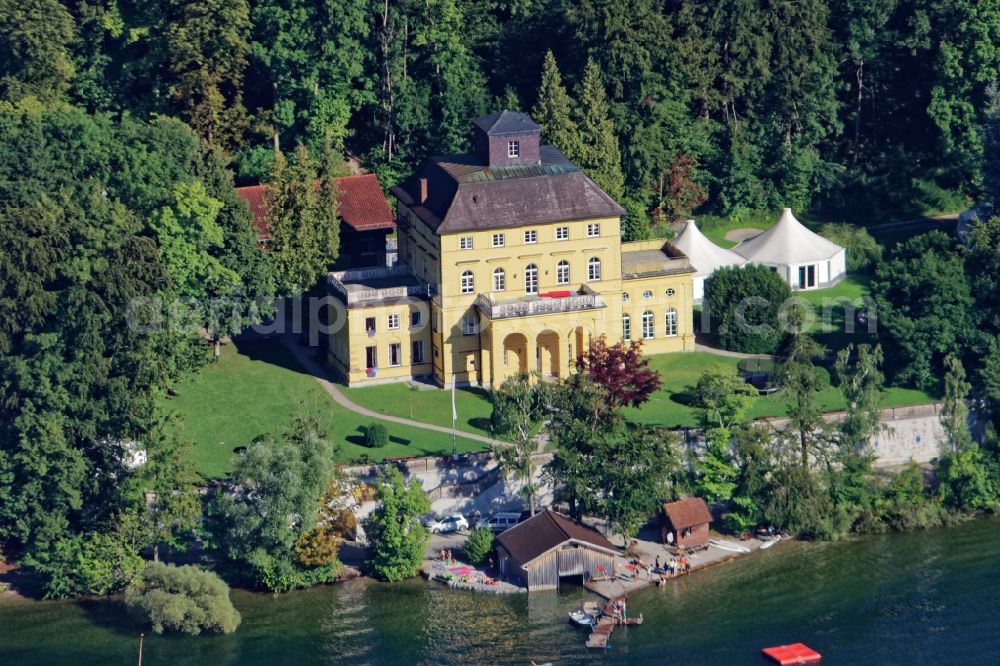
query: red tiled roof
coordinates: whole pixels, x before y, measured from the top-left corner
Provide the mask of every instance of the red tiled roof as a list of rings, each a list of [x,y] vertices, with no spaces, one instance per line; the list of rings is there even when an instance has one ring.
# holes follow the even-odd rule
[[[338,216],[349,226],[358,231],[381,229],[391,229],[395,227],[394,219],[375,173],[335,178],[335,182],[339,193]],[[252,216],[252,227],[257,231],[259,239],[266,240],[269,236],[268,232],[269,224],[267,217],[266,185],[262,184],[235,188],[236,194],[247,202]]]
[[[394,218],[386,200],[380,184],[375,174],[365,174],[334,179],[340,192],[339,215],[347,224],[356,230],[361,231],[376,229],[391,229],[395,227]]]
[[[559,545],[570,540],[588,544],[609,551],[616,551],[615,547],[597,530],[577,522],[550,510],[545,510],[537,514],[500,534],[496,539],[522,566]]]
[[[712,516],[702,498],[691,498],[665,504],[663,508],[674,529],[679,530],[712,522]]]
[[[251,226],[257,232],[259,240],[265,240],[269,238],[267,214],[266,189],[266,185],[255,185],[251,186],[235,187],[235,193],[247,203],[251,213]]]

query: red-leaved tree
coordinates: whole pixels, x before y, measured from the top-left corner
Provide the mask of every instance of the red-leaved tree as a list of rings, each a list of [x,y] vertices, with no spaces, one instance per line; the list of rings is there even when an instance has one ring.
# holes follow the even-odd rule
[[[660,387],[661,381],[659,373],[649,368],[649,361],[641,356],[642,343],[637,341],[627,343],[623,341],[611,346],[607,345],[605,335],[591,343],[590,349],[581,356],[577,364],[580,371],[586,373],[593,382],[606,390],[612,407],[616,408],[627,405],[637,407],[646,401],[652,393]]]

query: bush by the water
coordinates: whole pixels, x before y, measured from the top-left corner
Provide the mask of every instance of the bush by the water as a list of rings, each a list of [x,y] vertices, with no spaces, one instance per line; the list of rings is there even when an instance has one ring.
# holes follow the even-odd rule
[[[494,536],[492,530],[486,527],[478,527],[471,531],[463,547],[465,555],[469,562],[475,565],[481,564],[493,549]]]
[[[130,609],[144,616],[151,623],[154,632],[175,631],[195,635],[204,630],[230,634],[240,625],[241,617],[229,598],[229,588],[215,573],[190,565],[176,566],[158,562],[149,562],[141,574],[135,578],[126,590],[125,599]]]
[[[379,448],[388,444],[388,433],[387,429],[384,425],[377,423],[372,423],[364,428],[364,445],[369,448]]]
[[[748,353],[774,353],[783,336],[779,315],[785,302],[791,297],[791,291],[787,283],[771,268],[759,265],[747,265],[742,267],[725,267],[716,270],[705,282],[705,305],[710,316],[711,334],[718,345],[727,350]]]

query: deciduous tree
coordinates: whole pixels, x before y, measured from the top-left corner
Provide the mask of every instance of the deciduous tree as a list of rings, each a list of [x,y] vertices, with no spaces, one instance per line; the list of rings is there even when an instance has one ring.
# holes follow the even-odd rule
[[[649,359],[642,357],[642,345],[640,341],[620,342],[609,346],[604,335],[592,342],[590,346],[578,359],[578,369],[587,374],[590,380],[607,392],[610,408],[626,406],[637,407],[646,402],[652,393],[659,389],[661,380],[658,372],[649,368]]]

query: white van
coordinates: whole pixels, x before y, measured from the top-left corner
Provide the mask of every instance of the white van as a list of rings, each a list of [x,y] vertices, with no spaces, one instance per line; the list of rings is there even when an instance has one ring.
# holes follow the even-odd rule
[[[496,534],[503,532],[519,523],[521,517],[521,513],[505,512],[500,512],[486,519],[481,520],[477,523],[477,527],[486,527],[492,530]]]

